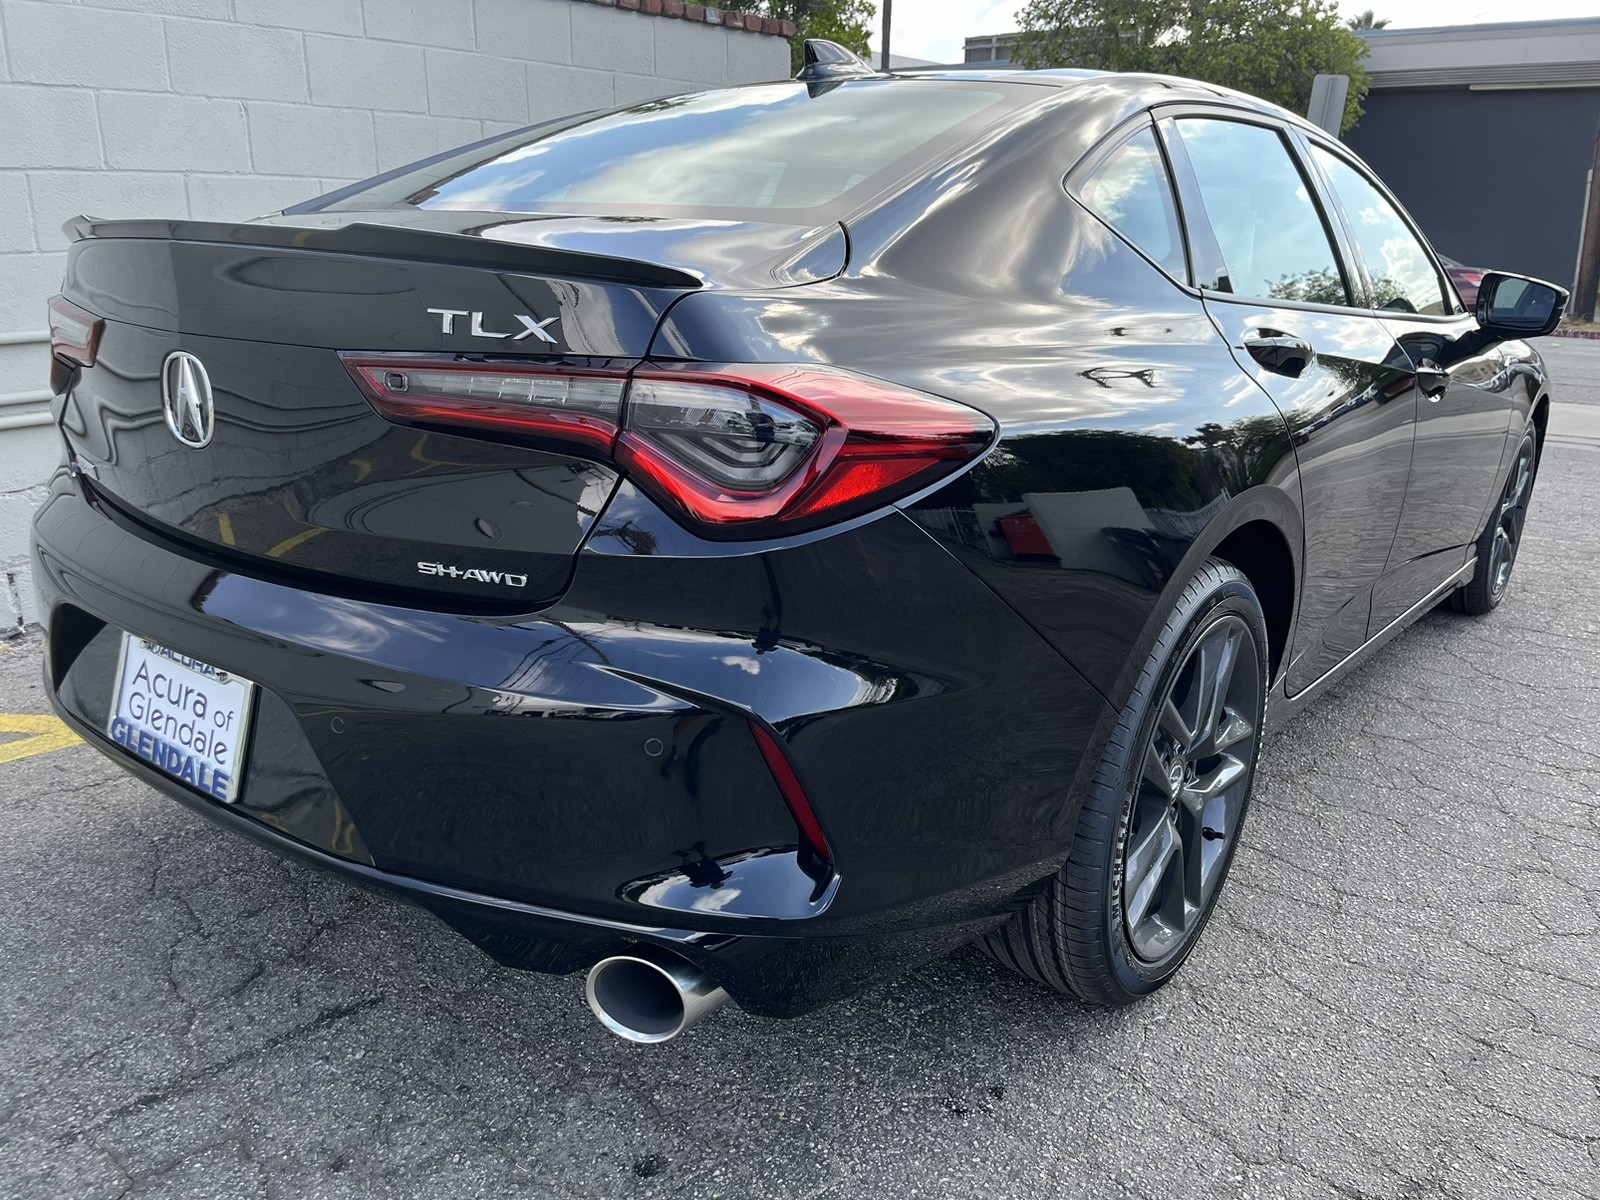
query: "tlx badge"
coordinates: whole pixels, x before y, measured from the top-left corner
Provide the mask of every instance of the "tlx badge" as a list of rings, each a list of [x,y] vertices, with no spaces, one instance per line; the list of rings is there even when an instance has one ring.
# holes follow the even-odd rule
[[[510,315],[524,327],[518,332],[498,332],[484,328],[484,314],[478,311],[429,308],[427,312],[441,317],[441,330],[445,335],[456,332],[456,318],[461,317],[470,317],[469,331],[472,336],[517,341],[532,337],[549,344],[557,344],[557,339],[546,330],[559,320],[559,316],[545,319],[541,321],[528,314],[518,312]]]

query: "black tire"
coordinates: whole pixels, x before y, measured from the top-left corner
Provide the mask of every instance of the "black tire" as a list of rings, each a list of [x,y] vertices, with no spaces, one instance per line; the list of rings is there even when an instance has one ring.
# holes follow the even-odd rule
[[[1521,440],[1506,479],[1489,514],[1488,522],[1476,542],[1477,565],[1470,582],[1450,595],[1450,604],[1455,611],[1471,615],[1484,615],[1496,608],[1505,596],[1520,545],[1537,472],[1538,451],[1534,428],[1530,426]]]
[[[1200,936],[1226,878],[1253,783],[1265,711],[1269,657],[1264,614],[1249,580],[1230,564],[1211,558],[1184,588],[1121,715],[1085,796],[1069,858],[1042,892],[979,945],[1000,963],[1052,988],[1091,1003],[1124,1005],[1154,991],[1174,975]],[[1197,683],[1209,665],[1219,665],[1229,643],[1236,647],[1227,679],[1211,688],[1224,694],[1206,727],[1204,686]],[[1178,838],[1177,866],[1156,856]],[[1195,806],[1225,776],[1233,781]],[[1194,754],[1180,747],[1181,733],[1189,733]]]

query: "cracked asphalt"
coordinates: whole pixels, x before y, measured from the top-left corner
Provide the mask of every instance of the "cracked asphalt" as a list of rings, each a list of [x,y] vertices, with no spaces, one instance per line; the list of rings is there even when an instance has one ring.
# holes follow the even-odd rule
[[[724,1010],[667,1048],[628,1047],[602,1032],[583,1007],[580,980],[506,972],[427,916],[298,867],[210,826],[79,746],[0,765],[0,1197],[683,1196],[1503,1197],[1512,1200],[1600,1196],[1600,634],[1594,571],[1600,548],[1600,344],[1547,340],[1558,403],[1516,579],[1503,607],[1485,620],[1433,613],[1289,727],[1267,750],[1243,844],[1216,920],[1180,979],[1146,1003],[1119,1012],[1085,1009],[1006,973],[969,948],[829,1010],[783,1024]],[[0,713],[44,713],[37,637],[0,647]]]

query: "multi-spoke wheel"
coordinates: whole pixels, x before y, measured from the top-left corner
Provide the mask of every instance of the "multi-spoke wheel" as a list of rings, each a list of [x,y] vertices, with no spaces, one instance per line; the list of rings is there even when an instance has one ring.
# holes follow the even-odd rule
[[[1141,961],[1157,965],[1185,945],[1187,935],[1205,915],[1228,856],[1248,792],[1263,685],[1256,644],[1244,619],[1230,614],[1216,619],[1189,652],[1159,710],[1158,721],[1147,742],[1120,843],[1122,915],[1127,938]]]
[[[1228,868],[1248,801],[1263,723],[1267,688],[1267,640],[1262,608],[1247,578],[1227,563],[1211,559],[1184,588],[1112,735],[1094,780],[1085,793],[1070,857],[1050,885],[1007,925],[985,939],[984,947],[1001,962],[1048,985],[1098,1003],[1126,1003],[1155,989],[1170,978],[1193,947],[1216,901]]]
[[[1452,605],[1459,611],[1476,615],[1487,613],[1498,605],[1505,595],[1521,542],[1537,469],[1537,445],[1532,428],[1525,433],[1483,533],[1476,542],[1477,566],[1470,582],[1452,595]]]

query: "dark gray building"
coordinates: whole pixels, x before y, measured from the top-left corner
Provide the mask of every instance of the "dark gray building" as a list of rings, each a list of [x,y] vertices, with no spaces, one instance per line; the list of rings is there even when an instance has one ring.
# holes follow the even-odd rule
[[[1567,20],[1367,31],[1370,54],[1365,64],[1373,78],[1362,121],[1345,139],[1395,190],[1441,252],[1465,263],[1533,274],[1570,287],[1574,281],[1586,198],[1600,124],[1600,17]],[[963,65],[977,66],[1010,63],[1018,32],[967,37]]]
[[[968,37],[964,40],[964,63],[976,64],[1010,63],[1013,49],[1020,35],[1017,31],[994,35],[984,35]]]
[[[1372,85],[1360,124],[1344,138],[1389,183],[1440,251],[1467,264],[1525,272],[1571,287],[1575,277],[1586,197],[1600,123],[1600,18],[1366,32]]]

